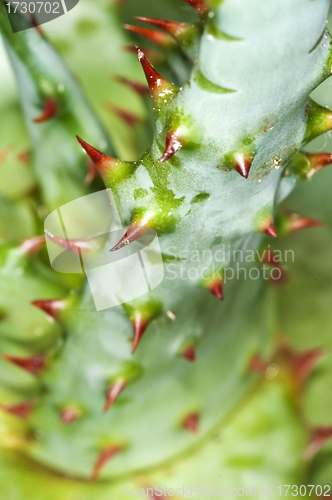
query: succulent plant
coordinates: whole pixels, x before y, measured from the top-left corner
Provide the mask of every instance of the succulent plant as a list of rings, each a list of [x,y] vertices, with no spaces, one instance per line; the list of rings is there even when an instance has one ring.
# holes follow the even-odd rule
[[[3,5],[0,9],[0,29],[18,85],[22,115],[10,88],[12,107],[4,97],[0,124],[14,145],[0,151],[0,159],[16,153],[13,175],[6,164],[4,194],[0,199],[1,224],[0,271],[0,383],[0,484],[7,500],[82,500],[129,496],[133,489],[140,496],[183,496],[189,490],[193,499],[205,494],[228,495],[234,487],[239,497],[247,490],[276,498],[285,494],[284,485],[312,485],[304,494],[320,496],[330,493],[332,458],[332,423],[329,400],[332,373],[329,366],[331,277],[331,214],[328,190],[332,155],[326,152],[308,152],[306,145],[332,129],[332,112],[312,99],[309,95],[332,74],[331,39],[326,27],[329,0],[184,0],[198,14],[195,22],[168,21],[147,17],[137,18],[158,30],[126,24],[127,30],[147,37],[168,55],[168,67],[162,60],[161,67],[175,82],[166,80],[148,60],[149,50],[135,49],[147,81],[147,88],[126,72],[134,67],[132,54],[123,55],[128,64],[115,79],[115,103],[106,105],[98,96],[106,94],[113,67],[99,77],[97,70],[105,71],[107,29],[113,25],[118,48],[110,47],[110,61],[120,61],[119,46],[126,38],[119,28],[119,7],[88,2],[77,15],[85,37],[70,69],[78,73],[90,103],[65,63],[67,43],[54,40],[64,58],[58,54],[40,30],[31,29],[13,34]],[[80,233],[71,239],[46,229],[47,244],[68,248],[72,253],[106,259],[127,256],[131,248],[158,240],[161,250],[154,262],[163,265],[165,276],[161,283],[137,298],[97,312],[88,282],[73,274],[62,275],[52,270],[46,255],[43,219],[63,205],[106,189],[111,190],[124,231],[115,242],[113,232],[99,241],[97,256]],[[125,84],[123,102],[133,90],[144,100],[142,106],[132,97],[127,106],[119,106],[120,82]],[[150,92],[154,121],[141,117]],[[107,281],[101,293],[103,299],[114,296],[114,284]],[[134,266],[127,268],[126,281],[135,289]],[[99,226],[99,213],[80,214]],[[120,119],[126,127],[113,131]],[[116,116],[108,124],[109,110]],[[288,250],[292,260],[283,263]],[[118,150],[124,159],[115,159]],[[298,206],[289,212],[289,204]]]

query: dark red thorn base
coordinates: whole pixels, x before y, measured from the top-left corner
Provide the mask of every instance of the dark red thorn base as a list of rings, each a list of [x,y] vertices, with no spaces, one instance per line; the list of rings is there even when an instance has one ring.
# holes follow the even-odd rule
[[[36,300],[31,302],[31,305],[44,311],[46,314],[54,319],[57,319],[61,310],[63,310],[65,306],[65,302],[64,299],[51,299],[49,300]]]
[[[278,237],[278,235],[276,231],[276,229],[273,222],[272,221],[264,227],[262,231],[265,234],[271,237],[276,238]]]
[[[142,337],[148,326],[149,322],[139,314],[132,320],[132,323],[134,331],[134,336],[133,340],[131,353],[134,354],[140,342]]]
[[[166,145],[165,151],[162,157],[159,161],[159,163],[162,163],[169,160],[173,155],[181,149],[183,145],[175,132],[174,134],[170,134],[166,136],[165,147]]]
[[[90,476],[90,480],[92,481],[96,481],[99,477],[102,470],[107,463],[123,450],[123,447],[120,445],[113,445],[101,451],[94,465]]]
[[[90,185],[92,184],[94,180],[98,177],[99,173],[94,162],[89,157],[88,166],[88,171],[87,175],[85,179],[85,184],[89,186]]]
[[[114,247],[109,250],[112,251],[116,251],[133,242],[138,240],[142,237],[148,234],[150,230],[150,228],[145,226],[133,225],[134,226],[130,226],[125,234],[120,240]]]
[[[10,362],[27,371],[33,374],[37,375],[46,368],[46,356],[38,356],[29,358],[25,358],[13,356],[8,354],[3,354],[2,356],[6,361]]]
[[[12,405],[4,404],[0,404],[0,409],[22,420],[24,420],[28,419],[32,411],[34,405],[31,401],[27,401],[18,404]]]
[[[66,407],[61,410],[60,415],[60,420],[63,425],[68,425],[79,419],[81,416],[81,412],[78,408],[72,407]]]
[[[20,246],[20,248],[25,255],[33,255],[37,253],[42,247],[45,244],[46,240],[45,236],[36,236],[22,242]]]
[[[118,106],[110,104],[108,107],[109,107],[110,112],[111,112],[121,119],[126,125],[133,128],[137,126],[141,121],[141,119],[138,115]]]
[[[248,178],[249,174],[252,164],[253,160],[247,156],[240,154],[236,156],[236,162],[234,166],[234,168],[240,175],[246,179]]]
[[[310,459],[314,457],[326,444],[332,440],[332,425],[327,427],[321,427],[315,428],[311,431],[311,435],[305,453],[305,458]]]
[[[127,382],[123,379],[122,378],[120,379],[110,386],[107,392],[106,397],[104,408],[104,412],[105,412],[109,411],[115,401],[126,387],[127,386]]]
[[[184,429],[194,434],[199,432],[199,414],[195,412],[193,412],[186,416],[182,422],[181,425]]]
[[[183,0],[187,3],[192,7],[193,7],[199,17],[204,17],[208,12],[208,7],[204,1],[200,0]]]
[[[38,117],[33,120],[34,123],[38,124],[46,122],[54,118],[58,113],[58,105],[55,99],[50,97],[45,100],[45,103],[44,108],[42,112]]]
[[[219,300],[223,300],[224,299],[223,290],[223,282],[221,279],[217,279],[219,280],[214,281],[208,286],[208,290]]]
[[[196,361],[196,349],[194,345],[188,345],[182,352],[182,356],[190,362],[192,362],[192,363]]]
[[[117,75],[113,75],[113,79],[125,85],[129,88],[135,92],[140,96],[145,97],[149,92],[149,90],[147,86],[139,82]],[[133,48],[136,55],[136,48],[133,47]]]
[[[172,35],[174,35],[181,30],[181,28],[187,23],[182,23],[178,22],[159,19],[147,17],[135,16],[135,19],[141,22],[147,23],[148,24],[153,25],[163,30]]]
[[[249,363],[248,368],[249,372],[256,373],[261,374],[259,375],[264,375],[268,366],[268,365],[261,356],[257,353],[258,354],[253,355]]]
[[[146,38],[160,47],[167,47],[171,46],[175,43],[173,39],[170,35],[151,29],[136,26],[128,24],[125,24],[124,27],[127,30],[145,37]]]

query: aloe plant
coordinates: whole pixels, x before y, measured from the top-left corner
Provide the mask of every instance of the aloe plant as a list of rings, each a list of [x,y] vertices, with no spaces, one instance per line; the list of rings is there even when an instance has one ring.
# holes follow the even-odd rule
[[[33,29],[13,34],[3,6],[0,11],[0,29],[17,80],[31,153],[28,182],[37,185],[35,192],[18,193],[0,204],[4,225],[0,252],[1,418],[0,436],[1,462],[0,484],[8,499],[107,499],[132,492],[147,496],[147,488],[166,487],[149,493],[154,497],[181,496],[193,484],[192,498],[200,497],[199,487],[230,495],[231,488],[264,490],[274,498],[284,495],[283,485],[322,485],[329,492],[331,455],[328,441],[332,431],[326,397],[330,376],[328,358],[321,358],[329,348],[329,285],[324,275],[331,272],[327,257],[331,242],[329,230],[320,228],[319,218],[330,224],[328,183],[331,173],[322,168],[332,162],[332,156],[326,152],[307,153],[306,145],[332,128],[332,112],[315,102],[309,95],[331,75],[330,35],[326,29],[328,0],[283,0],[277,4],[264,0],[185,0],[197,13],[197,21],[187,23],[140,17],[139,22],[148,23],[162,32],[126,24],[127,30],[146,36],[170,55],[168,72],[177,82],[168,81],[150,64],[145,50],[135,48],[153,104],[154,132],[150,145],[139,158],[141,144],[148,141],[150,125],[145,128],[130,108],[114,103],[111,110],[129,126],[137,126],[139,141],[127,150],[126,141],[136,133],[132,127],[123,142],[119,131],[109,140],[106,114],[93,92],[92,78],[102,87],[86,56],[83,67],[89,103],[66,64],[43,35]],[[47,262],[41,223],[47,215],[64,204],[107,187],[112,191],[124,231],[118,241],[106,240],[100,250],[105,255],[121,254],[154,231],[159,240],[165,276],[161,284],[137,299],[97,312],[87,283],[77,276],[56,274]],[[11,236],[12,215],[22,221],[21,204],[29,204],[32,230]],[[147,90],[124,73],[116,78],[146,99]],[[277,251],[293,249],[295,257],[286,270]],[[286,210],[290,193],[294,190],[301,215]],[[105,39],[103,22],[92,27],[97,41]],[[46,232],[47,240],[62,246],[61,234]],[[84,253],[84,241],[79,238],[68,244]],[[106,7],[109,18],[116,27],[118,13]],[[95,5],[92,11],[96,18],[105,7]],[[317,214],[305,213],[321,201]],[[134,283],[133,268],[128,270],[127,280]],[[115,150],[123,152],[124,159],[115,159]],[[317,261],[310,263],[311,253],[319,254]],[[130,69],[134,57],[127,54]],[[300,235],[298,229],[313,228]],[[305,312],[305,322],[297,317]]]

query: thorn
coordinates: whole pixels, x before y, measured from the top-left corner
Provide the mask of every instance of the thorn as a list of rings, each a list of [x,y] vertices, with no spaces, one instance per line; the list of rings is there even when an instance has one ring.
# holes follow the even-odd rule
[[[311,171],[309,173],[309,177],[315,173],[316,173],[322,169],[326,166],[332,163],[332,154],[327,153],[323,152],[324,153],[319,153],[315,154],[305,153],[305,155],[304,155],[308,161],[311,167]]]
[[[268,250],[264,252],[263,263],[268,265],[275,266],[281,269],[280,262],[276,260],[276,257],[272,249],[270,247]]]
[[[35,300],[31,302],[31,305],[44,311],[47,315],[56,320],[58,317],[61,311],[64,309],[65,305],[65,300],[63,299],[50,299],[48,300]]]
[[[88,171],[87,175],[85,179],[85,184],[89,186],[90,185],[92,184],[94,180],[98,177],[99,173],[97,167],[96,167],[94,162],[89,157],[88,164]]]
[[[55,99],[51,97],[47,98],[46,97],[44,108],[42,112],[38,117],[33,120],[34,123],[38,124],[46,122],[54,118],[58,113],[58,105]]]
[[[238,153],[235,157],[235,163],[234,168],[240,175],[246,179],[248,178],[249,174],[253,161],[252,157],[247,156],[249,155],[245,155],[242,153]]]
[[[36,18],[36,16],[32,13],[30,13],[30,21],[32,26],[40,35],[44,36],[43,30],[42,29]]]
[[[66,425],[68,425],[79,419],[82,415],[82,413],[78,408],[72,407],[66,407],[61,410],[60,414],[60,418],[61,424]]]
[[[281,366],[285,366],[287,368],[291,375],[294,385],[295,392],[299,395],[301,394],[308,380],[317,364],[324,354],[323,349],[319,348],[297,352],[288,342],[283,339],[279,340],[279,346],[275,358],[275,362]]]
[[[46,356],[38,356],[29,358],[17,357],[4,353],[3,352],[2,356],[6,361],[10,362],[27,371],[35,375],[37,375],[46,368]]]
[[[127,383],[123,378],[119,378],[115,383],[110,386],[107,392],[106,397],[105,403],[104,410],[105,413],[110,410],[110,409],[115,401],[122,392],[126,387]]]
[[[49,239],[59,246],[75,253],[75,249],[88,250],[95,249],[97,248],[97,244],[94,240],[90,239],[86,241],[82,239],[65,239],[54,235],[45,228],[45,233],[48,239]]]
[[[127,30],[140,35],[146,38],[160,47],[164,48],[171,47],[175,45],[175,43],[173,39],[170,35],[151,29],[136,26],[128,24],[124,24],[123,27]]]
[[[194,345],[188,345],[182,352],[182,356],[190,362],[192,363],[196,361],[196,349]]]
[[[207,288],[217,299],[222,300],[224,299],[223,290],[223,281],[218,275],[217,279],[215,279],[208,284]]]
[[[107,463],[123,450],[123,446],[119,445],[113,445],[101,451],[93,467],[90,477],[90,481],[96,481],[99,477],[102,470]]]
[[[261,232],[271,237],[276,238],[278,237],[275,226],[273,221],[271,219],[271,221],[266,223],[263,228]]]
[[[0,163],[6,160],[11,153],[11,149],[10,148],[6,148],[1,151],[0,152]]]
[[[196,25],[183,22],[179,22],[159,19],[147,17],[135,16],[135,19],[141,22],[147,23],[157,27],[165,31],[172,36],[177,39],[186,34],[190,30],[196,27]]]
[[[125,234],[115,246],[108,251],[116,251],[133,242],[138,240],[144,236],[146,236],[151,230],[149,227],[145,226],[135,225],[131,225],[128,229]]]
[[[175,132],[167,134],[166,138],[165,145],[166,146],[165,151],[162,157],[159,161],[159,163],[162,163],[169,160],[173,155],[181,149],[183,145],[177,133]]]
[[[268,365],[260,355],[261,354],[255,353],[252,357],[249,363],[248,368],[249,372],[253,373],[257,373],[261,375],[264,375],[268,366]]]
[[[108,107],[111,113],[115,114],[118,117],[128,126],[131,127],[135,127],[141,122],[141,118],[136,114],[129,111],[125,109],[109,103]]]
[[[22,162],[20,163],[25,163],[29,161],[31,157],[31,152],[28,150],[24,151],[23,151],[17,154],[16,157],[17,161]]]
[[[144,318],[142,316],[139,312],[138,314],[136,314],[132,321],[132,323],[134,331],[134,336],[133,340],[131,353],[134,354],[140,342],[142,337],[148,326],[149,322]]]
[[[162,60],[162,56],[156,50],[149,48],[144,47],[144,53],[149,60],[154,62]],[[137,57],[137,49],[135,45],[130,45],[128,46],[123,46],[122,49],[125,53],[126,52],[133,54]]]
[[[289,212],[288,213],[289,218],[288,223],[288,234],[292,233],[308,228],[320,227],[324,227],[324,223],[321,221],[311,218],[303,217],[295,213]]]
[[[84,150],[95,164],[101,174],[107,173],[111,170],[118,165],[119,161],[103,153],[90,145],[78,136],[76,136],[78,141]]]
[[[209,10],[207,4],[202,0],[183,0],[187,3],[192,7],[193,7],[199,17],[203,18],[207,15]]]
[[[138,59],[141,64],[147,80],[149,87],[151,96],[154,102],[159,98],[164,98],[174,93],[177,87],[166,80],[159,74],[149,62],[140,48],[136,46],[137,54]]]
[[[0,409],[22,420],[24,420],[28,419],[32,411],[34,405],[31,401],[27,401],[18,404],[12,405],[4,404],[0,404]]]
[[[305,459],[312,459],[328,442],[332,440],[332,425],[327,427],[319,427],[312,429],[308,444],[305,453]]]
[[[186,430],[194,434],[198,433],[199,431],[199,414],[195,412],[191,413],[185,417],[181,424],[182,427]]]
[[[46,241],[45,236],[37,236],[28,239],[22,242],[19,248],[20,248],[23,254],[28,255],[33,255],[37,253],[42,247],[45,243]]]
[[[141,83],[134,80],[129,79],[125,77],[117,75],[113,75],[113,79],[125,85],[129,88],[135,92],[140,96],[145,97],[149,92],[149,90],[147,86]],[[134,46],[135,53],[136,55],[136,49]]]

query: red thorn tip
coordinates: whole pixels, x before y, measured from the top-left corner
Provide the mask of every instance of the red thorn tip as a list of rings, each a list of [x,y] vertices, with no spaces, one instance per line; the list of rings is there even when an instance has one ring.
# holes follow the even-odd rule
[[[278,235],[276,231],[276,229],[273,222],[272,221],[266,225],[263,229],[262,232],[267,235],[271,237],[276,238],[278,237]]]
[[[204,1],[200,0],[183,0],[187,3],[192,7],[193,7],[199,17],[204,16],[208,13],[208,7]]]
[[[38,374],[45,369],[46,365],[46,356],[38,356],[29,358],[25,358],[17,357],[7,354],[3,354],[2,356],[6,361],[10,362],[27,371],[33,374]]]
[[[253,355],[250,361],[248,366],[248,370],[253,373],[257,373],[262,375],[265,374],[268,365],[264,360],[259,354],[254,354],[256,355]]]
[[[115,105],[110,104],[109,106],[109,110],[123,121],[126,125],[130,127],[134,127],[138,125],[141,121],[141,118],[137,115],[136,114]]]
[[[99,477],[102,470],[108,462],[112,459],[123,450],[123,446],[119,445],[113,445],[101,451],[94,465],[90,476],[90,480],[92,481],[96,481]]]
[[[166,136],[165,147],[166,145],[165,151],[162,157],[159,161],[159,163],[162,163],[169,160],[173,155],[181,149],[183,145],[178,136],[176,133],[171,133]]]
[[[147,58],[152,61],[156,61],[161,59],[161,57],[157,50],[152,49],[148,48],[144,48],[144,53]],[[137,48],[134,44],[129,46],[123,46],[122,49],[124,51],[133,54],[137,57]]]
[[[222,300],[224,299],[223,290],[223,283],[222,279],[218,278],[218,280],[216,280],[209,284],[208,289],[217,299]]]
[[[84,150],[95,164],[100,172],[102,173],[103,170],[107,170],[115,166],[119,162],[113,158],[103,153],[97,149],[90,145],[78,136],[76,136],[78,141]]]
[[[311,432],[311,434],[307,448],[304,456],[308,459],[313,458],[328,442],[332,440],[332,425],[327,427],[322,427],[314,428]]]
[[[252,164],[253,160],[249,157],[242,154],[237,154],[236,157],[236,163],[234,167],[234,168],[240,175],[246,179],[248,178],[249,174]]]
[[[0,404],[0,409],[22,420],[24,420],[28,419],[32,411],[33,407],[33,403],[31,401],[28,401],[13,405],[4,404]]]
[[[134,226],[130,226],[125,234],[120,240],[114,247],[109,250],[111,251],[116,251],[133,242],[138,240],[149,233],[150,229],[150,228],[146,226],[132,225]]]
[[[99,173],[97,168],[96,167],[94,162],[89,157],[88,166],[88,171],[87,175],[85,179],[85,184],[89,186],[90,185],[92,184],[94,180],[98,177]]]
[[[127,78],[122,76],[114,75],[113,79],[125,85],[139,95],[143,97],[149,93],[149,90],[147,86],[141,83]],[[134,46],[133,48],[136,55],[136,50]]]
[[[134,336],[133,340],[131,353],[134,354],[142,338],[142,337],[148,326],[148,321],[139,314],[137,314],[135,318],[132,321],[132,323],[134,331]]]
[[[291,233],[299,231],[308,228],[323,227],[324,223],[321,221],[312,218],[302,217],[296,214],[292,213],[293,214],[288,214],[290,215],[289,224],[289,232]]]
[[[44,311],[46,314],[54,319],[57,319],[61,310],[63,310],[65,306],[65,302],[64,299],[50,299],[48,300],[36,300],[31,302],[31,305]]]
[[[196,349],[194,345],[188,345],[182,352],[182,356],[190,362],[192,362],[192,363],[196,361]]]
[[[42,112],[38,117],[33,120],[34,123],[38,124],[46,122],[54,118],[58,113],[58,105],[55,99],[50,97],[45,100],[44,108]]]
[[[42,247],[45,243],[46,239],[45,240],[45,236],[37,236],[26,240],[21,243],[20,248],[23,253],[27,255],[33,255],[37,253]]]
[[[159,97],[165,97],[166,94],[170,94],[173,92],[170,88],[171,84],[160,75],[149,62],[146,58],[144,53],[140,48],[136,46],[137,54],[138,59],[141,64],[147,80],[149,86],[150,92],[152,99],[155,99]]]
[[[66,407],[61,410],[60,415],[60,420],[63,425],[68,425],[77,420],[82,416],[81,412],[78,408],[72,407]]]
[[[147,17],[135,16],[135,19],[141,22],[147,23],[157,27],[161,29],[174,36],[179,32],[188,26],[188,24],[186,23],[182,23],[174,21],[171,21],[153,18]]]
[[[55,236],[46,229],[45,228],[45,233],[48,239],[52,241],[57,245],[72,252],[76,253],[75,249],[80,248],[78,249],[85,250],[89,250],[97,248],[97,243],[92,240],[75,239],[71,240]]]
[[[199,414],[195,412],[191,413],[185,417],[181,424],[184,429],[194,434],[198,432],[199,432]]]
[[[109,411],[115,401],[126,387],[127,386],[127,382],[123,379],[121,378],[111,385],[108,390],[106,396],[104,411],[105,412]]]
[[[125,24],[124,27],[127,30],[145,37],[152,42],[161,47],[168,47],[174,45],[175,43],[173,39],[170,35],[151,29],[136,26],[128,24]]]

